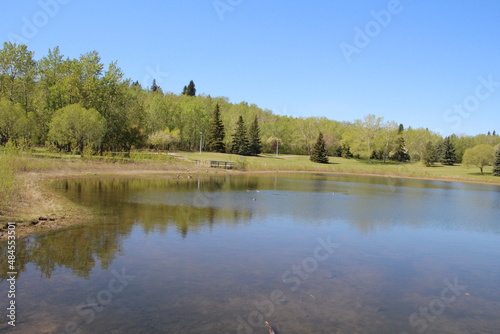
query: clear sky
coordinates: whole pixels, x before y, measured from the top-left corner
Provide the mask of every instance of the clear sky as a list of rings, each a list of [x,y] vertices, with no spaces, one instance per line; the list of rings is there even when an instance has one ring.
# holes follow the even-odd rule
[[[0,31],[3,40],[27,44],[37,59],[47,54],[48,49],[59,46],[63,55],[73,58],[93,50],[98,51],[104,64],[116,60],[127,77],[149,86],[154,76],[163,90],[180,93],[189,80],[194,80],[198,93],[214,96],[225,96],[235,103],[246,101],[279,114],[300,117],[323,116],[340,121],[353,121],[371,113],[413,127],[425,127],[443,134],[462,133],[472,135],[500,129],[500,0],[461,1],[405,0],[362,1],[356,0],[153,0],[146,1],[116,0],[49,0],[31,1],[1,0]]]

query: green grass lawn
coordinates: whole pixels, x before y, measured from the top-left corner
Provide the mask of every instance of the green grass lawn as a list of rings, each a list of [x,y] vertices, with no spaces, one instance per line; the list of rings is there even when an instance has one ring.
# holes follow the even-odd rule
[[[500,177],[495,177],[491,175],[492,167],[485,167],[485,175],[481,175],[478,168],[474,167],[468,168],[462,165],[448,166],[443,166],[439,163],[432,167],[425,167],[421,162],[401,163],[391,161],[385,162],[373,160],[369,163],[367,160],[347,159],[336,157],[330,157],[330,164],[322,164],[314,163],[309,160],[309,156],[287,155],[281,155],[277,157],[275,155],[265,154],[255,157],[243,157],[231,154],[201,152],[177,152],[176,154],[187,158],[190,160],[199,160],[208,164],[210,160],[227,161],[232,161],[244,166],[245,170],[250,171],[304,171],[371,174],[390,176],[412,177],[475,182],[479,182],[500,184]]]
[[[32,171],[55,170],[67,168],[79,170],[91,169],[96,167],[109,171],[124,169],[156,169],[161,170],[176,169],[182,169],[193,164],[197,160],[203,163],[198,166],[204,169],[209,166],[211,160],[235,162],[238,169],[248,171],[300,171],[366,174],[407,177],[500,184],[500,177],[491,176],[492,167],[485,167],[485,174],[481,175],[478,168],[474,167],[468,168],[462,165],[444,166],[437,164],[432,167],[425,167],[421,162],[401,163],[390,161],[385,163],[375,160],[371,161],[330,157],[330,164],[321,164],[310,162],[309,156],[297,155],[284,155],[264,154],[254,157],[247,157],[231,154],[204,152],[172,152],[168,155],[164,152],[160,154],[154,151],[133,152],[129,157],[125,157],[121,154],[113,155],[109,154],[104,157],[94,157],[89,160],[83,160],[79,155],[52,153],[43,148],[37,148],[29,152],[22,152],[16,160],[10,159],[10,163],[17,161],[16,166],[13,171],[3,176],[11,180],[12,172],[21,171]],[[4,168],[6,162],[4,157]]]

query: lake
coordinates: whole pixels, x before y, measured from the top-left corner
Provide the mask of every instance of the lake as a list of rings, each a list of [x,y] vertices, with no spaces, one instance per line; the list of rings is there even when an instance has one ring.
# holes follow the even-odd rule
[[[6,244],[2,243],[0,302],[1,332],[42,333],[268,333],[263,321],[268,321],[278,334],[301,333],[499,333],[500,327],[500,187],[495,186],[348,175],[302,174],[224,175],[220,173],[188,179],[164,176],[153,179],[111,178],[92,178],[57,181],[53,186],[70,199],[95,210],[97,218],[90,223],[17,240],[18,277],[16,283],[17,322],[15,328],[6,324],[9,285],[7,281]]]

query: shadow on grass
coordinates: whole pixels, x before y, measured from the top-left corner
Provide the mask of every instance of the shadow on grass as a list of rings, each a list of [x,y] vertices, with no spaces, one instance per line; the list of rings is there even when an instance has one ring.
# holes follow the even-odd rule
[[[260,155],[256,155],[254,156],[247,156],[250,157],[262,158],[269,159],[273,159],[284,160],[284,158],[277,156],[268,156]]]
[[[479,172],[470,172],[472,173],[467,173],[468,175],[479,176],[493,176],[492,173],[493,172],[485,172],[482,174]]]
[[[385,161],[385,162],[382,160],[377,160],[373,159],[369,160],[365,159],[351,159],[366,165],[379,165],[388,166],[392,165],[397,166],[409,165],[413,165],[413,163],[409,162],[404,162],[406,163],[396,161],[388,160]]]

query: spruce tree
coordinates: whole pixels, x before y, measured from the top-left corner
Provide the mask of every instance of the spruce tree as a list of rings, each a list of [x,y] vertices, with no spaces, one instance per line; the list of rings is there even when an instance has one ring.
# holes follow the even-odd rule
[[[225,153],[225,148],[224,139],[225,135],[224,126],[220,118],[220,109],[217,103],[216,106],[211,123],[208,141],[209,150],[213,152]]]
[[[244,155],[250,155],[249,146],[244,123],[242,116],[240,116],[236,124],[235,132],[233,135],[231,153],[235,154]]]
[[[184,86],[183,88],[182,95],[187,95],[187,86]]]
[[[260,132],[258,120],[257,116],[255,116],[254,121],[251,125],[249,129],[249,150],[251,155],[257,155],[261,153],[262,153],[262,146],[260,136]]]
[[[405,141],[403,137],[399,136],[397,140],[397,145],[395,153],[393,155],[393,159],[398,161],[401,162],[405,162],[409,160],[410,160],[410,156],[409,156]]]
[[[426,145],[423,154],[422,159],[426,166],[428,167],[432,166],[433,163],[436,162],[437,158],[436,149],[432,142],[430,140]]]
[[[191,80],[188,85],[186,90],[186,94],[184,95],[191,96],[195,96],[196,94],[196,90],[195,85],[193,81],[194,80]]]
[[[157,84],[155,79],[154,78],[153,83],[151,87],[151,91],[154,92],[161,90],[161,89]]]
[[[318,136],[317,140],[313,147],[311,151],[310,160],[314,162],[321,163],[328,163],[328,159],[327,152],[325,146],[325,142],[323,138],[323,134],[320,132]]]
[[[452,166],[456,161],[456,157],[454,145],[452,143],[450,139],[450,137],[446,137],[440,147],[439,153],[440,157],[440,161],[443,165],[447,165]]]
[[[495,157],[493,164],[493,171],[492,175],[495,176],[500,176],[500,145],[498,145],[496,150]]]
[[[353,154],[351,153],[349,144],[345,143],[343,143],[341,149],[341,157],[345,158],[349,158],[348,159],[353,157]]]

